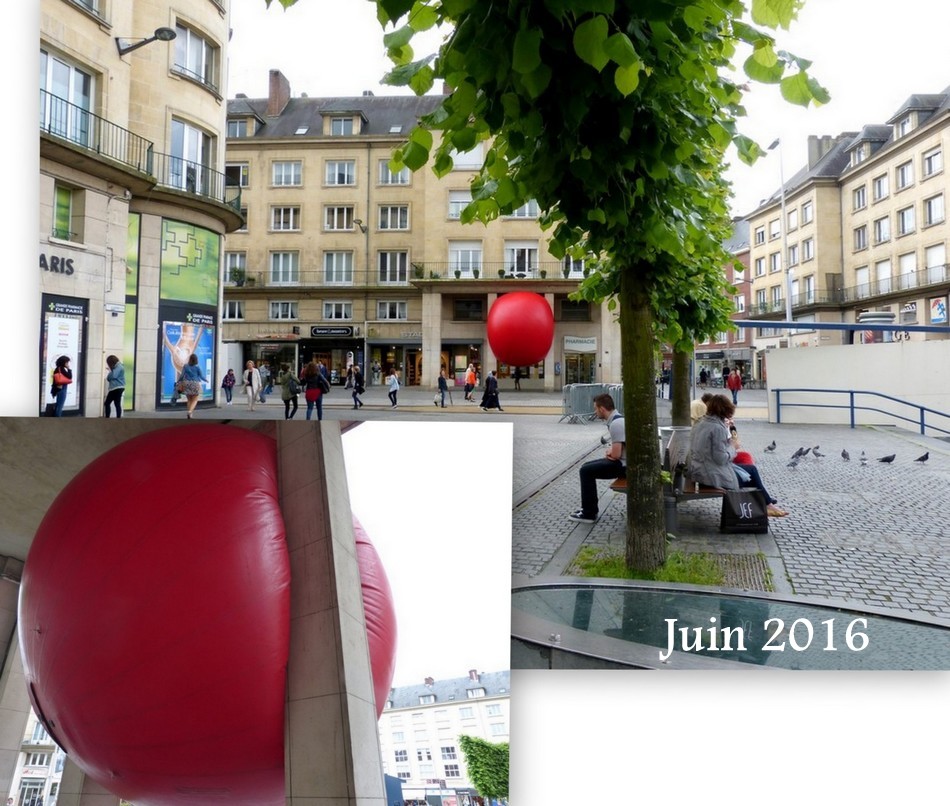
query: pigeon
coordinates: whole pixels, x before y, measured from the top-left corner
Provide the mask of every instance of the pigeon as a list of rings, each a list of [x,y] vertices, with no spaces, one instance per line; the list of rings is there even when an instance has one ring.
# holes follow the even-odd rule
[[[817,452],[819,447],[821,446],[817,445],[812,448],[813,453],[814,452]]]
[[[787,467],[792,468],[797,468],[801,457],[794,457],[788,462]]]
[[[793,454],[791,458],[794,459],[800,458],[804,455],[805,451],[804,447],[799,447]]]
[[[862,466],[866,466],[867,462],[867,458],[865,452],[863,451],[861,452],[860,461]]]
[[[879,458],[878,461],[885,463],[892,463],[896,457],[896,454],[892,454],[887,456]]]
[[[929,458],[929,452],[930,451],[926,452],[921,456],[914,460],[916,462],[922,464],[928,460]]]
[[[807,455],[812,449],[813,448],[805,448],[801,455],[803,457]]]
[[[776,442],[773,440],[770,445],[767,446],[764,450],[764,452],[770,453],[774,451],[776,448]]]
[[[812,455],[816,458],[822,458],[826,455],[818,452],[817,447],[812,449]]]
[[[850,455],[846,449],[842,449],[841,454],[842,459],[845,461],[849,461],[850,459]]]

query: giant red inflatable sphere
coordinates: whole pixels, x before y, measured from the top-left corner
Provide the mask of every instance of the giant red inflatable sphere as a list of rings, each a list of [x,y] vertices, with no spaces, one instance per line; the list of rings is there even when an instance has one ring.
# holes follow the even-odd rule
[[[544,297],[534,293],[517,291],[499,296],[490,309],[487,320],[487,337],[493,353],[501,361],[511,366],[523,366],[535,364],[543,360],[550,350],[554,336],[554,321],[551,309]]]
[[[26,678],[33,706],[59,745],[89,777],[137,806],[164,806],[208,801],[247,806],[282,806],[285,798],[284,741],[285,674],[288,660],[290,571],[283,519],[279,509],[276,446],[271,437],[223,425],[190,424],[151,432],[120,444],[84,468],[57,497],[39,527],[23,570],[18,625]],[[392,682],[395,621],[384,573],[364,533],[357,557],[369,580],[365,606],[376,692]],[[393,645],[385,639],[392,627]]]

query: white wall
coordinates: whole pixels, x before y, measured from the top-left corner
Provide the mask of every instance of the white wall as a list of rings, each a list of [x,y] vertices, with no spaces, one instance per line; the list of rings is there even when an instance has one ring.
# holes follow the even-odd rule
[[[950,414],[950,340],[828,346],[815,349],[797,348],[770,350],[767,355],[767,367],[769,398],[769,421],[776,422],[776,389],[797,388],[859,390],[877,392]],[[845,394],[797,393],[782,393],[781,423],[850,423],[848,409],[786,407],[788,403],[806,402],[848,406],[850,398]],[[854,404],[891,411],[913,419],[915,423],[907,423],[880,413],[856,411],[856,424],[889,424],[917,431],[918,410],[886,400],[866,395],[857,395]],[[950,431],[950,418],[927,414],[925,422]]]

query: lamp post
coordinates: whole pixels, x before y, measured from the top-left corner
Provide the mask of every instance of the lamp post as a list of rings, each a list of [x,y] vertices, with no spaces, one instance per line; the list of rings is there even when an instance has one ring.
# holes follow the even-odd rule
[[[785,280],[785,314],[787,322],[792,323],[792,307],[791,292],[792,288],[791,277],[791,269],[788,264],[787,243],[787,218],[786,197],[781,144],[781,139],[777,138],[769,147],[769,151],[778,148],[780,182],[781,230],[781,267],[784,272]],[[790,346],[791,329],[786,329],[787,337],[787,345]]]
[[[154,41],[170,41],[175,39],[177,34],[174,29],[166,27],[162,27],[155,29],[152,36],[144,38],[127,45],[130,39],[126,37],[114,37],[119,55],[122,56],[128,53],[144,46]]]

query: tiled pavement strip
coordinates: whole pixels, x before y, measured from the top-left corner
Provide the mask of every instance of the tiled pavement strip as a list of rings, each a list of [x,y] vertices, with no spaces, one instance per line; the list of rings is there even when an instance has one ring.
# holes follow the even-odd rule
[[[693,501],[679,505],[680,534],[670,547],[718,555],[726,565],[728,586],[764,590],[769,576],[774,591],[850,600],[874,606],[920,612],[950,620],[950,442],[899,428],[768,424],[765,391],[741,391],[736,418],[744,448],[753,453],[768,489],[791,514],[786,518],[770,520],[770,534],[757,537],[719,534],[719,500]],[[534,577],[566,574],[579,547],[587,545],[623,550],[625,527],[625,499],[601,482],[601,517],[595,525],[577,524],[565,516],[580,505],[578,471],[580,461],[600,454],[603,423],[573,423],[562,418],[561,393],[501,392],[503,412],[482,412],[476,405],[462,402],[462,391],[453,391],[454,405],[442,410],[432,405],[432,391],[412,386],[400,391],[398,410],[389,408],[384,388],[368,388],[365,408],[354,413],[348,392],[337,387],[326,400],[325,419],[443,421],[455,419],[514,422],[513,472],[512,575]],[[237,398],[233,407],[199,409],[197,420],[281,418],[283,407],[276,395],[252,413]],[[805,457],[794,470],[785,467],[795,448],[819,445],[824,458]],[[659,425],[669,424],[669,401],[658,401]],[[876,458],[896,453],[894,464],[880,464]],[[921,466],[912,461],[929,450],[930,460]],[[778,448],[771,454],[762,451],[774,438]],[[840,458],[842,447],[851,453],[850,463]],[[869,459],[865,467],[858,460],[863,449]]]

